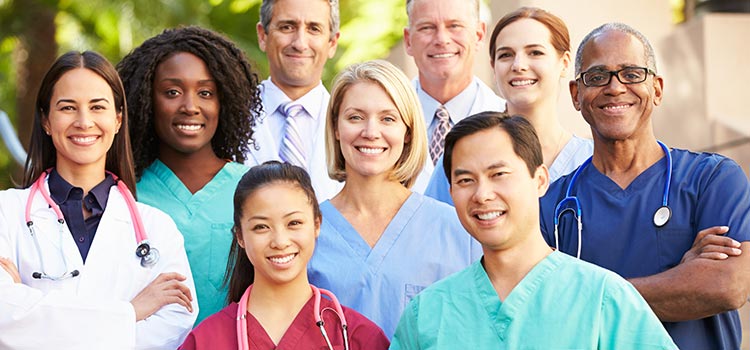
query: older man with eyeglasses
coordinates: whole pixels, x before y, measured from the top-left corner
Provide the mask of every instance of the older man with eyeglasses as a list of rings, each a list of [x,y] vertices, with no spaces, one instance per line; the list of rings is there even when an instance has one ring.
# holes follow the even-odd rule
[[[573,102],[591,128],[594,144],[594,155],[575,172],[556,181],[541,201],[541,228],[547,242],[559,250],[616,272],[630,281],[648,302],[680,349],[739,349],[741,341],[741,328],[737,309],[743,305],[750,290],[750,185],[742,170],[734,161],[720,155],[669,148],[655,138],[651,117],[653,110],[663,99],[664,79],[657,72],[654,51],[647,39],[638,31],[624,24],[610,23],[598,27],[585,37],[578,49],[575,66],[576,79],[569,84]]]

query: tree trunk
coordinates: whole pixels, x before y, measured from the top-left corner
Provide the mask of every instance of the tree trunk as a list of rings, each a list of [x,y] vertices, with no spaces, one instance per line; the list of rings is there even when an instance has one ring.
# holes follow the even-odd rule
[[[58,47],[55,40],[56,27],[55,23],[56,9],[53,2],[41,0],[12,1],[20,23],[19,42],[15,52],[17,72],[16,123],[20,141],[28,151],[28,146],[32,129],[36,95],[44,75],[56,58]],[[18,179],[22,178],[21,172],[13,178]]]

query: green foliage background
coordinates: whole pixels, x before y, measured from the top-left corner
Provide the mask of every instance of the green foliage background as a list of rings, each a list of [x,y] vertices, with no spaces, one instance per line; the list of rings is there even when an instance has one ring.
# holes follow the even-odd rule
[[[30,82],[18,81],[18,70],[28,57],[29,52],[23,49],[23,35],[29,32],[30,26],[54,26],[55,40],[47,45],[57,45],[57,54],[72,50],[96,50],[115,63],[146,39],[159,33],[164,29],[181,25],[198,25],[221,32],[237,43],[254,63],[264,79],[268,74],[268,67],[264,53],[258,49],[255,26],[259,19],[260,0],[73,0],[0,0],[0,108],[9,115],[14,125],[18,128],[20,118],[33,118],[17,111],[16,98],[19,86],[24,86]],[[402,30],[407,22],[404,0],[340,0],[341,34],[337,54],[326,66],[323,78],[324,84],[329,85],[335,73],[348,64],[369,59],[386,57],[391,49],[402,37]],[[13,180],[20,181],[20,168],[9,155],[4,143],[0,143],[0,189],[13,187]],[[52,11],[55,23],[46,23],[36,16],[36,11]],[[27,147],[27,140],[20,140]]]

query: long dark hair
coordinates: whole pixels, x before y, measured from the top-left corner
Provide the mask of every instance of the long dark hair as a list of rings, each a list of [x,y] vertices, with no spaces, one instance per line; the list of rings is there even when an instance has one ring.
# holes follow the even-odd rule
[[[104,79],[112,90],[116,112],[121,115],[121,129],[125,132],[119,132],[114,135],[113,143],[107,153],[105,169],[117,175],[127,186],[134,195],[136,194],[133,158],[128,130],[128,116],[123,85],[115,68],[108,60],[96,52],[90,51],[79,52],[75,51],[70,51],[59,57],[51,66],[44,77],[37,95],[29,151],[24,168],[23,187],[30,187],[45,169],[55,166],[57,158],[56,150],[51,137],[45,133],[43,126],[49,117],[51,98],[56,84],[61,77],[69,71],[81,68],[90,70]]]
[[[217,130],[211,140],[211,147],[219,158],[243,162],[250,149],[254,144],[252,136],[256,118],[262,111],[258,75],[252,67],[243,52],[233,42],[219,34],[210,30],[194,26],[163,30],[160,34],[145,41],[120,61],[117,67],[126,88],[128,102],[133,120],[129,129],[133,139],[136,177],[139,179],[144,169],[157,159],[159,142],[154,128],[153,82],[157,67],[162,62],[180,52],[190,53],[200,58],[205,64],[217,84],[220,106]]]
[[[226,269],[224,284],[228,286],[228,292],[227,303],[238,302],[245,291],[254,279],[254,269],[244,250],[239,244],[239,238],[242,234],[241,229],[241,220],[243,216],[243,206],[247,198],[260,188],[271,183],[285,182],[297,185],[307,196],[313,211],[314,218],[320,220],[322,216],[318,202],[308,174],[303,168],[293,165],[276,161],[269,161],[260,165],[254,166],[242,177],[237,186],[234,196],[234,225],[232,229],[233,237]]]

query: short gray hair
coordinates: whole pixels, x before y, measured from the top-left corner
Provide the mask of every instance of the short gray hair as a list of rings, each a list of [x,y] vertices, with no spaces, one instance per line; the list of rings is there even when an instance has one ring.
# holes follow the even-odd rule
[[[330,6],[329,26],[330,32],[330,39],[333,39],[338,32],[340,27],[339,6],[339,0],[322,0],[327,1]],[[277,0],[263,0],[261,5],[260,14],[260,22],[265,32],[268,33],[268,28],[271,22],[273,14],[273,8]],[[314,0],[306,0],[310,2]]]
[[[577,75],[581,72],[583,60],[583,51],[588,42],[595,38],[597,36],[609,31],[617,31],[631,35],[641,42],[643,46],[645,54],[646,65],[655,72],[657,71],[655,54],[653,48],[647,38],[642,33],[630,26],[622,23],[613,22],[604,24],[596,28],[584,37],[577,49],[575,61],[575,74]]]
[[[481,0],[469,0],[466,2],[470,3],[469,7],[472,11],[472,17],[477,18],[475,19],[479,20],[479,7],[480,3],[478,2]],[[411,23],[411,11],[415,0],[406,0],[406,10],[409,22],[410,25]]]

